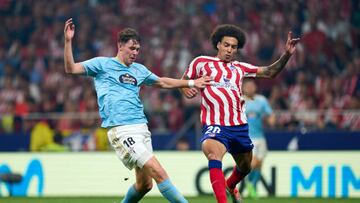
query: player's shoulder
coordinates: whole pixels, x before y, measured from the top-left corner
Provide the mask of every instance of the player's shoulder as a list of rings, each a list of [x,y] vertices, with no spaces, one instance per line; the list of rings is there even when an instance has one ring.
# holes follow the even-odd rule
[[[95,57],[92,59],[97,60],[102,62],[106,62],[111,60],[114,58],[102,56],[97,56],[99,57]]]
[[[144,65],[143,64],[134,62],[134,63],[131,64],[131,66],[132,66],[138,71],[142,73],[148,74],[148,73],[150,70]]]
[[[134,62],[130,65],[138,69],[144,70],[143,69],[149,70],[148,69],[148,68],[144,65],[140,63]]]
[[[208,62],[216,62],[220,60],[216,57],[207,56],[201,55],[203,56],[199,56],[193,59],[192,62],[193,63]]]
[[[240,61],[234,60],[236,61],[233,61],[233,64],[237,66],[244,67],[251,67],[249,68],[254,67],[256,66],[254,65],[246,62]]]
[[[114,60],[113,58],[109,57],[101,56],[97,56],[99,57],[95,57],[90,60],[91,61],[97,63],[101,65],[105,65],[110,62]]]
[[[256,94],[255,96],[255,100],[262,102],[266,102],[267,100],[267,99],[264,95]]]

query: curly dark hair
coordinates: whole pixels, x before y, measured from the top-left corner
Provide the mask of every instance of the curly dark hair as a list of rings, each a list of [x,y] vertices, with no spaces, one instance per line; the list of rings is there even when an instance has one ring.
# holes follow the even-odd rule
[[[124,29],[118,33],[118,37],[117,42],[120,43],[126,43],[130,40],[134,40],[138,42],[139,44],[141,40],[140,38],[140,34],[139,36],[138,32],[131,28],[126,28]]]
[[[222,24],[224,25],[220,25],[215,28],[210,37],[211,42],[213,46],[216,50],[218,50],[217,45],[223,38],[223,37],[227,36],[236,38],[238,41],[238,49],[241,49],[244,45],[246,40],[245,33],[242,29],[237,26],[229,24]]]

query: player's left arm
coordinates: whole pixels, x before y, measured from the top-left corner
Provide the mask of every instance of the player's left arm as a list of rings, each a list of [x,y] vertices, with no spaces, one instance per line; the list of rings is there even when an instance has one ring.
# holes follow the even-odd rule
[[[276,123],[276,117],[274,112],[268,100],[264,97],[263,104],[263,108],[264,106],[263,111],[265,112],[266,116],[265,120],[268,126],[271,128],[275,127]]]
[[[274,113],[271,113],[267,118],[266,120],[268,125],[272,128],[275,126],[276,122],[276,117]]]
[[[264,66],[260,67],[259,68],[257,72],[256,77],[269,78],[274,78],[277,74],[283,70],[286,64],[296,49],[296,45],[300,40],[300,38],[292,38],[292,32],[290,31],[287,36],[287,41],[285,46],[286,50],[284,54],[276,61],[272,64],[268,66]]]

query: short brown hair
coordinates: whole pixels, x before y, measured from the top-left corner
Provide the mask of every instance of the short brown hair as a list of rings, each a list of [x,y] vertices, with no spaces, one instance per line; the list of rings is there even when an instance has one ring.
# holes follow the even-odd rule
[[[140,34],[139,36],[138,32],[131,28],[126,28],[124,29],[118,33],[118,38],[117,42],[120,43],[126,43],[130,40],[134,40],[138,42],[139,44],[141,40],[140,39]]]
[[[242,29],[237,26],[229,24],[222,24],[224,25],[220,25],[215,28],[210,37],[211,42],[213,46],[216,50],[218,50],[217,45],[219,41],[220,43],[224,36],[232,37],[236,38],[238,41],[238,49],[241,49],[244,45],[246,40],[245,33]]]

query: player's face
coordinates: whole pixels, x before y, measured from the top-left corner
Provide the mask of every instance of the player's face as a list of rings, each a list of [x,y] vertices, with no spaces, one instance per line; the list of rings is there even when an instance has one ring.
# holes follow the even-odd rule
[[[251,97],[255,95],[256,91],[256,85],[254,81],[246,81],[243,86],[243,91],[246,96]]]
[[[237,39],[233,37],[226,36],[217,44],[218,52],[217,57],[222,60],[226,62],[229,62],[233,60],[237,52],[238,46],[238,41]]]
[[[118,44],[121,57],[123,63],[128,66],[133,63],[136,59],[139,53],[140,47],[140,43],[135,40],[130,40],[126,43],[119,43],[119,46]]]

